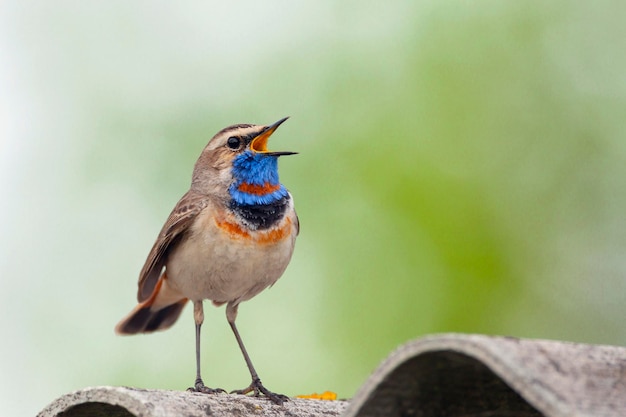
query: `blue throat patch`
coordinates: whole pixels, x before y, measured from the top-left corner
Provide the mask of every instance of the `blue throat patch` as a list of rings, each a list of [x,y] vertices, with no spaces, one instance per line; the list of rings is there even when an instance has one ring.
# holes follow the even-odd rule
[[[276,202],[284,198],[288,195],[287,189],[279,182],[278,167],[277,161],[279,157],[264,155],[247,150],[234,159],[232,171],[235,181],[229,188],[229,192],[235,204],[242,205],[268,205]],[[262,192],[263,187],[267,187],[267,192]]]

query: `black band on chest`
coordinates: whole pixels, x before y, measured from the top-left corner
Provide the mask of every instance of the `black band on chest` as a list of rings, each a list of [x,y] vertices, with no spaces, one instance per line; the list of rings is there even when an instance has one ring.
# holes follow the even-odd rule
[[[237,203],[232,199],[230,203],[230,209],[232,210],[253,228],[262,230],[272,227],[282,219],[288,206],[290,197],[288,195],[268,204],[252,205],[245,205]]]

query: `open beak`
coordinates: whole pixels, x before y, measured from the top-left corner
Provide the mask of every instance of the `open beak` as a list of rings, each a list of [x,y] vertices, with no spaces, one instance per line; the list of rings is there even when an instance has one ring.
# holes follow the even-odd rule
[[[267,149],[267,144],[269,138],[280,125],[288,119],[288,116],[279,120],[273,124],[267,127],[258,135],[253,139],[250,145],[250,149],[255,152],[270,156],[280,156],[297,154],[297,152],[283,151],[274,152]]]

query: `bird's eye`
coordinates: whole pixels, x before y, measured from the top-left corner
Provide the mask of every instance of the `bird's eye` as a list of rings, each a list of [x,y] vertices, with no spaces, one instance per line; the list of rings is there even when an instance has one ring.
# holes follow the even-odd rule
[[[229,137],[227,141],[227,145],[230,149],[235,150],[239,149],[241,144],[241,139],[237,137]]]

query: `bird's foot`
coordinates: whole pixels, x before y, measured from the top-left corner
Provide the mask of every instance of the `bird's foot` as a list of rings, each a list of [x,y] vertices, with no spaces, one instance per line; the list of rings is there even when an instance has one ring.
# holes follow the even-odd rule
[[[197,379],[195,382],[194,386],[187,389],[187,391],[192,392],[196,392],[208,394],[226,393],[226,391],[220,388],[213,389],[213,388],[206,387],[203,382],[202,379]]]
[[[270,391],[263,386],[260,379],[253,379],[250,385],[246,388],[240,390],[236,390],[229,392],[232,394],[237,394],[246,395],[253,392],[252,396],[258,397],[262,394],[269,399],[274,403],[281,406],[284,402],[288,401],[288,397],[282,394],[275,393]]]

